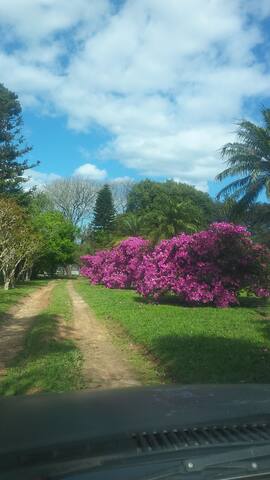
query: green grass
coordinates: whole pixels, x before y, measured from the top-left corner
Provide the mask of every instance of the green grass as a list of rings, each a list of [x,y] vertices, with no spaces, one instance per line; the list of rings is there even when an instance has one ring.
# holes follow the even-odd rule
[[[241,306],[225,309],[221,309],[210,307],[185,307],[180,305],[175,301],[167,299],[158,305],[148,303],[134,292],[129,290],[110,290],[100,286],[90,286],[86,280],[79,280],[74,284],[78,291],[94,310],[98,318],[106,319],[113,329],[121,326],[132,341],[146,349],[152,357],[158,361],[160,374],[166,374],[167,381],[183,383],[236,383],[243,382],[270,383],[270,304],[255,298],[243,298]]]
[[[35,280],[30,282],[20,284],[13,289],[5,291],[0,284],[0,322],[1,324],[1,319],[7,311],[23,297],[33,292],[35,289],[45,285],[48,283],[48,280]]]
[[[36,318],[32,327],[28,332],[25,339],[24,349],[13,361],[5,377],[0,383],[0,394],[5,395],[12,395],[42,392],[62,392],[81,389],[84,385],[81,372],[83,359],[80,352],[72,340],[68,338],[68,329],[71,324],[71,318],[72,310],[70,300],[66,288],[66,282],[61,281],[57,283],[53,291],[49,308]],[[60,316],[67,334],[60,336],[58,328]]]

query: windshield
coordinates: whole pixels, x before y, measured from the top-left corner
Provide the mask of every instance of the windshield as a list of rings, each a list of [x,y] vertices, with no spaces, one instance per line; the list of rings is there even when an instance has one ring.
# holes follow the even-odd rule
[[[0,422],[6,429],[0,440],[0,463],[21,465],[18,455],[28,459],[46,452],[41,463],[53,455],[60,461],[77,446],[87,460],[131,458],[159,452],[180,452],[200,447],[200,456],[209,447],[209,456],[221,448],[262,446],[269,443],[270,323],[270,0],[76,0],[0,0]]]

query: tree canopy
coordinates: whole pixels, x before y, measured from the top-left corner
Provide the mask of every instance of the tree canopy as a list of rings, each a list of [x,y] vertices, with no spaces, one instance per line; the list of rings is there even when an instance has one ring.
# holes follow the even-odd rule
[[[94,216],[93,225],[94,229],[99,230],[105,230],[109,231],[112,230],[115,217],[115,210],[111,190],[108,184],[105,184],[100,190],[97,195],[94,212]]]
[[[41,271],[45,271],[51,274],[55,273],[57,267],[61,266],[65,267],[68,265],[73,263],[75,250],[76,247],[75,242],[76,230],[74,226],[70,221],[66,220],[61,212],[55,212],[49,211],[47,212],[42,212],[33,218],[33,223],[36,229],[39,233],[42,239],[43,247],[38,261],[35,266],[36,270]]]
[[[229,177],[237,177],[222,189],[218,194],[218,198],[226,197],[230,196],[238,201],[237,207],[242,209],[246,208],[256,201],[260,193],[264,191],[270,200],[270,109],[262,109],[263,127],[246,120],[239,121],[237,132],[237,141],[228,143],[224,145],[221,151],[221,155],[227,164],[227,168],[218,175],[217,179],[221,181]]]
[[[65,178],[56,180],[47,186],[45,191],[54,209],[59,210],[67,220],[71,221],[76,226],[81,226],[89,222],[93,214],[97,193],[100,187],[97,182],[80,177],[72,177],[70,178]]]
[[[189,185],[169,180],[165,182],[155,182],[147,179],[135,184],[128,195],[127,210],[127,214],[122,219],[123,230],[135,234],[143,234],[157,240],[161,238],[169,238],[181,232],[187,232],[191,233],[207,226],[211,221],[215,219],[217,208],[215,202],[205,193],[197,190],[193,187]]]
[[[10,91],[0,83],[0,195],[16,196],[19,201],[26,197],[26,194],[23,190],[23,185],[27,179],[24,175],[25,171],[36,165],[31,164],[25,159],[25,155],[31,151],[31,147],[26,144],[22,132],[22,111],[20,103],[16,94]]]

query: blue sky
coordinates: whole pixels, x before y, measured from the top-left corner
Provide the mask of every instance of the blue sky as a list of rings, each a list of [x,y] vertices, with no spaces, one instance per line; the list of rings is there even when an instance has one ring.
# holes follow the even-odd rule
[[[146,177],[157,179],[171,178],[192,184],[214,196],[221,186],[213,181],[223,166],[217,150],[226,142],[233,140],[236,121],[243,117],[256,121],[260,120],[259,112],[262,105],[270,106],[270,0],[129,0],[124,1],[100,0],[11,0],[1,0],[0,5],[0,81],[19,95],[23,108],[26,139],[33,145],[32,160],[40,160],[41,164],[31,172],[32,182],[41,185],[60,176],[81,175],[102,181],[125,177],[140,179]]]

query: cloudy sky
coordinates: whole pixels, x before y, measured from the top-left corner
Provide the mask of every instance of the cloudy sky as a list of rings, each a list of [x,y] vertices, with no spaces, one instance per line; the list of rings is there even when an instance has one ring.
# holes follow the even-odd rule
[[[36,183],[49,181],[59,176],[81,174],[100,180],[122,177],[163,179],[167,177],[190,183],[213,194],[220,188],[212,181],[222,166],[218,150],[224,143],[234,138],[235,122],[244,116],[258,122],[261,105],[270,106],[270,0],[0,0],[0,81],[18,94],[24,109],[25,135],[33,146],[32,159],[41,161],[41,165],[32,175]]]

